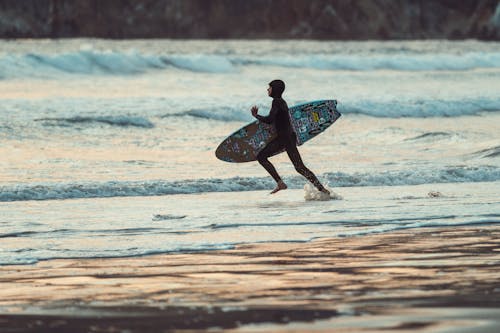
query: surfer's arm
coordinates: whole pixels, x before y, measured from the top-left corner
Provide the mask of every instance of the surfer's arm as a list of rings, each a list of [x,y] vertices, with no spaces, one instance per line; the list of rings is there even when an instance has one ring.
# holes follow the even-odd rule
[[[255,117],[260,121],[261,121],[267,124],[272,124],[275,120],[277,113],[278,110],[273,105],[268,116],[262,116],[257,114]]]
[[[273,121],[269,120],[269,116],[266,116],[256,115],[256,117],[258,120],[267,124],[271,124],[272,122]]]

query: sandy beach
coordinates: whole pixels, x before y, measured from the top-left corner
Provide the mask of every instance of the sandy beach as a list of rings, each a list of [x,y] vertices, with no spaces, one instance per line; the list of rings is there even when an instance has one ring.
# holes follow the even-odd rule
[[[356,237],[319,239],[309,243],[269,243],[239,246],[234,249],[199,253],[153,255],[141,257],[93,259],[65,259],[42,261],[35,265],[9,265],[0,267],[0,332],[155,332],[186,329],[219,331],[225,329],[237,332],[299,332],[304,331],[327,332],[377,331],[466,332],[497,332],[500,328],[500,251],[500,226],[474,227],[415,229]]]

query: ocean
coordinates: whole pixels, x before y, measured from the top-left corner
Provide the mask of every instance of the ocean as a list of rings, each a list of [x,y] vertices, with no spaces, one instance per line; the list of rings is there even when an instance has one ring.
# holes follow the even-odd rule
[[[319,41],[131,40],[70,39],[64,40],[2,40],[0,46],[0,264],[30,264],[53,258],[90,258],[135,256],[155,253],[186,252],[230,248],[240,244],[264,242],[304,242],[323,237],[352,237],[401,229],[466,225],[499,225],[500,215],[500,43],[473,41],[394,41],[336,42]],[[271,159],[291,189],[272,196],[267,193],[275,186],[273,180],[258,163],[231,164],[220,161],[213,155],[217,145],[228,135],[252,120],[250,109],[254,104],[266,115],[272,102],[266,91],[269,81],[280,78],[286,82],[285,98],[290,106],[319,99],[336,99],[342,117],[325,132],[299,148],[306,165],[340,197],[333,201],[309,201],[306,180],[297,174],[285,153]]]

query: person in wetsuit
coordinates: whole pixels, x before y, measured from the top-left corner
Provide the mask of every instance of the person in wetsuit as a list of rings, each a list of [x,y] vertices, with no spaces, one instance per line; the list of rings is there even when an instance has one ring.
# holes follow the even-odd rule
[[[273,98],[271,110],[268,116],[264,116],[258,115],[258,109],[255,105],[251,109],[252,116],[265,123],[274,125],[278,136],[274,139],[258,153],[257,158],[258,162],[265,168],[277,183],[276,188],[270,193],[273,194],[288,187],[283,181],[272,164],[269,162],[268,158],[281,150],[285,149],[297,172],[304,176],[307,179],[320,191],[329,195],[330,193],[319,181],[315,175],[304,165],[296,145],[296,134],[293,129],[290,120],[287,103],[282,97],[285,87],[285,83],[281,80],[274,80],[269,83],[268,91],[268,95]]]

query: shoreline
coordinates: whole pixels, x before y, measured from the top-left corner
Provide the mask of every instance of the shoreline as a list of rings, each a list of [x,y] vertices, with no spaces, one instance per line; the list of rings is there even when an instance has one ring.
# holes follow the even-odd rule
[[[55,332],[88,332],[92,326],[100,332],[153,332],[162,329],[235,329],[239,332],[260,330],[275,332],[301,330],[351,329],[394,330],[411,328],[416,330],[455,329],[466,327],[468,332],[488,332],[500,329],[500,268],[500,226],[492,225],[479,226],[411,229],[387,233],[337,238],[324,238],[305,243],[261,243],[237,246],[233,249],[176,254],[158,254],[139,257],[92,259],[53,259],[30,265],[16,265],[0,266],[0,331],[33,332],[45,329]],[[379,322],[377,318],[392,318]]]

